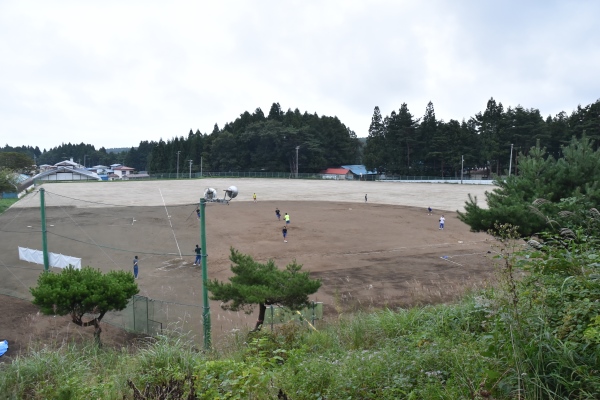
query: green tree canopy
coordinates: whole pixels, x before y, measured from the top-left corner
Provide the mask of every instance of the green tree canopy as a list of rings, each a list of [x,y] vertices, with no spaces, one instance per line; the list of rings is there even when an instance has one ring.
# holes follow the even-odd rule
[[[15,173],[11,170],[7,168],[0,167],[0,192],[15,192],[16,188],[17,181],[17,177]]]
[[[28,172],[31,170],[34,163],[34,160],[27,155],[19,152],[0,152],[0,166],[11,170],[17,172]]]
[[[309,304],[308,295],[315,293],[321,286],[320,280],[310,279],[309,272],[301,272],[302,266],[294,261],[286,266],[285,270],[278,269],[273,260],[269,260],[265,263],[256,262],[251,256],[243,254],[231,247],[230,259],[232,263],[231,270],[234,274],[227,283],[214,280],[206,283],[208,289],[211,293],[211,299],[223,301],[221,308],[235,311],[242,310],[247,313],[252,313],[255,304],[259,304],[259,316],[254,330],[260,330],[263,323],[267,305],[279,305],[295,310],[299,310]]]
[[[48,315],[70,315],[74,323],[80,326],[95,326],[95,338],[99,341],[101,330],[99,323],[108,311],[120,311],[126,307],[129,299],[139,292],[132,273],[123,271],[111,271],[105,274],[88,266],[80,269],[69,266],[58,273],[48,272],[40,274],[38,278],[37,287],[29,289],[34,297],[33,304],[40,306],[42,313]],[[89,320],[83,321],[85,313],[94,317]]]
[[[491,192],[486,192],[488,209],[484,209],[479,206],[475,197],[466,202],[465,212],[458,212],[459,218],[475,231],[493,230],[496,223],[509,224],[518,227],[519,234],[526,236],[545,230],[547,221],[531,209],[532,204],[539,205],[542,212],[554,214],[561,211],[576,212],[583,208],[588,209],[597,206],[600,201],[600,150],[593,151],[594,146],[592,141],[585,136],[580,139],[573,138],[568,146],[562,146],[562,157],[557,160],[538,144],[530,150],[528,155],[519,154],[519,176],[512,175],[506,179],[500,179],[495,182],[498,187]]]

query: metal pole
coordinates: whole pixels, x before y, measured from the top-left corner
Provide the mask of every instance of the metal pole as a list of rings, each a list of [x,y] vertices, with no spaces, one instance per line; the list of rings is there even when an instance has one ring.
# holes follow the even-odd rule
[[[202,279],[203,301],[203,321],[204,343],[204,347],[207,351],[211,346],[211,332],[210,309],[208,297],[208,291],[206,285],[208,281],[207,268],[206,234],[205,223],[205,208],[206,202],[204,198],[200,198],[200,210],[201,214],[200,221],[200,229],[202,253]]]
[[[463,184],[463,179],[464,163],[464,157],[465,156],[461,155],[461,184]]]
[[[203,169],[202,171],[203,165],[203,158],[201,155],[201,166],[200,177],[204,176],[203,175]]]
[[[177,151],[177,173],[176,177],[178,180],[179,176],[179,156],[181,152],[182,151]]]
[[[49,267],[49,261],[47,245],[47,238],[45,210],[45,189],[41,187],[40,192],[41,218],[42,242],[42,246],[44,267],[44,271],[48,273]]]
[[[300,146],[296,146],[296,180],[298,177],[298,151]]]
[[[508,172],[509,177],[511,176],[512,162],[513,145],[512,143],[511,145],[510,157],[509,166],[509,174]]]
[[[192,164],[192,160],[188,160],[189,162],[189,179],[191,179],[191,174]]]

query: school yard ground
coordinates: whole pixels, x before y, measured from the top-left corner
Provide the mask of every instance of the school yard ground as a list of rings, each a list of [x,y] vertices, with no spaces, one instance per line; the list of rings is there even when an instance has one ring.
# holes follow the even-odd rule
[[[225,281],[230,275],[229,248],[233,247],[261,261],[272,259],[282,268],[294,259],[324,283],[311,300],[324,303],[325,321],[350,311],[451,301],[469,288],[484,285],[493,273],[494,239],[483,233],[474,233],[457,219],[456,210],[462,210],[469,194],[477,197],[482,204],[493,186],[448,184],[296,180],[278,179],[241,179],[237,178],[131,182],[59,183],[44,184],[49,251],[81,258],[83,263],[105,271],[116,269],[131,270],[134,254],[140,258],[139,294],[171,305],[172,317],[200,335],[202,295],[201,268],[193,265],[195,244],[200,244],[199,223],[194,211],[206,187],[216,188],[220,196],[231,185],[237,186],[240,195],[228,204],[207,204],[206,211],[208,277]],[[39,316],[30,302],[29,287],[34,286],[42,266],[18,260],[18,246],[41,250],[40,217],[40,197],[38,188],[0,216],[0,267],[3,271],[0,289],[1,299],[11,312],[0,318],[0,340],[7,339],[22,348],[37,338],[58,340],[65,335],[80,336],[91,334],[92,328],[78,328],[67,319]],[[254,325],[257,316],[223,311],[217,301],[210,304],[214,342],[238,329],[248,329]],[[105,340],[117,342],[127,340],[127,334],[104,323]],[[288,242],[284,243],[281,232],[284,222],[276,219],[275,208],[290,215]],[[438,229],[438,220],[443,213],[446,219],[445,230]],[[427,206],[433,207],[433,216],[427,213]]]

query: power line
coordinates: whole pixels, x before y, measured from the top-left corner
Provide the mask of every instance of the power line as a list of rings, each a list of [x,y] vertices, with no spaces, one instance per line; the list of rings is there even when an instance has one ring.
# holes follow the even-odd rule
[[[137,205],[130,205],[116,204],[106,203],[88,200],[79,199],[47,191],[46,190],[46,194],[49,194],[73,200],[79,201],[83,203],[97,204],[115,207],[130,208],[138,208],[141,206]],[[183,204],[169,205],[172,207],[189,206],[194,205],[198,205],[198,203],[187,203]]]
[[[27,208],[23,207],[22,207],[18,213],[5,224],[4,223],[4,228],[11,224],[16,218],[20,216],[22,212]],[[33,199],[38,193],[39,192],[35,192],[35,194],[31,197],[29,197],[25,203],[27,203]],[[6,215],[6,212],[2,214],[2,215]],[[9,210],[14,208],[11,207]]]
[[[6,268],[11,268],[23,270],[32,270],[40,272],[43,272],[43,266],[42,268],[28,267],[12,265],[8,265],[4,264],[3,266]]]
[[[14,274],[2,260],[0,260],[0,262],[13,276],[16,280],[20,282],[23,286],[24,287],[28,290],[29,290],[29,287],[22,282],[21,279]]]
[[[87,233],[72,217],[61,205],[61,209],[71,220],[87,237],[93,241],[93,240]],[[114,265],[118,267],[118,265],[112,258],[112,257],[102,250],[103,253],[112,261]]]
[[[0,232],[15,233],[30,233],[37,232],[35,233],[43,232],[40,230],[33,230],[33,229],[25,231],[18,231],[8,230],[0,229]]]
[[[136,251],[119,248],[99,244],[71,238],[48,230],[48,233],[62,238],[84,244],[95,246],[101,248],[117,251],[129,253],[142,254],[163,256],[167,256],[171,255],[178,256],[180,253],[166,253],[150,252]],[[189,256],[191,257],[196,255],[194,254],[182,254],[182,256]]]

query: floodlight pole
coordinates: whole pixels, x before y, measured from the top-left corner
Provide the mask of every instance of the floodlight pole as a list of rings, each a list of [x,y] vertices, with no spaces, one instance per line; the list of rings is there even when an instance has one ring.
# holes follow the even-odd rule
[[[296,175],[295,177],[297,180],[298,176],[298,151],[300,147],[301,146],[296,146]]]
[[[208,297],[208,291],[206,285],[208,281],[207,268],[206,234],[205,223],[205,209],[206,201],[203,196],[200,200],[200,234],[202,253],[202,279],[203,301],[203,321],[204,343],[204,349],[209,350],[211,346],[211,332],[210,309]]]
[[[177,151],[177,173],[176,177],[178,180],[179,176],[179,156],[181,152],[182,151]]]
[[[193,160],[188,160],[189,162],[189,179],[191,179],[191,175],[192,165]]]
[[[40,192],[41,220],[42,242],[42,247],[44,267],[44,271],[48,273],[49,267],[49,261],[47,245],[46,217],[45,216],[45,189],[41,187]]]
[[[463,176],[464,166],[463,168],[464,164],[464,157],[465,156],[461,155],[461,184],[463,184]]]
[[[511,176],[512,162],[513,145],[512,143],[511,145],[510,157],[509,166],[509,177]]]

